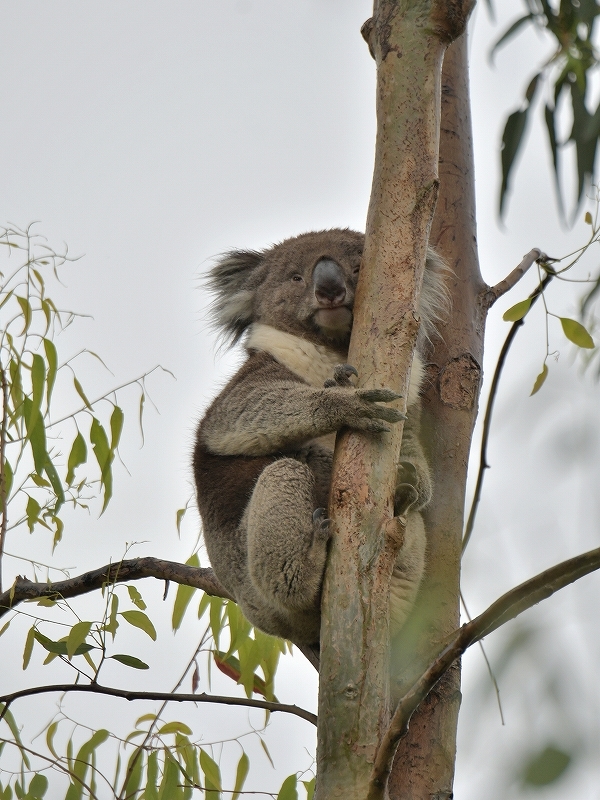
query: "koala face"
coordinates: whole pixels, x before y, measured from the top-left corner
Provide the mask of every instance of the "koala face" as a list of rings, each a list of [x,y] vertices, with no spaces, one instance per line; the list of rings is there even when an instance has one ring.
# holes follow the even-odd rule
[[[347,343],[352,325],[352,310],[362,251],[362,236],[359,243],[348,241],[348,232],[329,232],[310,234],[286,241],[267,252],[260,269],[263,279],[255,297],[254,320],[293,334],[314,338],[320,341],[324,338],[336,342]]]
[[[247,251],[234,251],[225,255],[211,272],[209,285],[216,295],[214,314],[216,323],[236,342],[251,323],[258,322],[319,343],[327,343],[344,348],[348,344],[352,322],[352,310],[364,239],[362,234],[348,230],[335,229],[308,233],[286,240],[263,252]]]

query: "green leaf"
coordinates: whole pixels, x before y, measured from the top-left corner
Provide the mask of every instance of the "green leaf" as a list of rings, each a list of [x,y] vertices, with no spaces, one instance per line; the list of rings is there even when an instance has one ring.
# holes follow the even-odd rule
[[[146,663],[135,657],[129,655],[123,654],[116,654],[109,657],[125,665],[133,668],[142,670],[149,669],[149,667]]]
[[[73,379],[75,388],[77,392],[83,401],[86,407],[90,410],[92,410],[92,407],[85,393],[81,384],[78,379],[74,375]]]
[[[528,298],[519,302],[507,310],[503,315],[503,321],[514,322],[522,319],[528,312],[532,302],[532,298]]]
[[[50,653],[58,655],[67,655],[67,644],[66,640],[54,641],[43,635],[39,630],[35,630],[34,635],[36,640]],[[80,655],[93,649],[93,646],[82,642],[77,648],[74,655]]]
[[[148,756],[147,765],[147,774],[145,790],[143,796],[145,800],[158,800],[157,782],[158,782],[158,751],[151,751]]]
[[[137,797],[137,792],[141,784],[144,760],[144,752],[141,748],[137,748],[132,754],[129,760],[127,768],[127,778],[124,789],[121,796],[132,798]]]
[[[205,777],[206,788],[216,790],[220,793],[222,791],[220,770],[217,764],[205,750],[201,748],[200,751],[200,764]],[[210,796],[214,796],[213,792]]]
[[[277,800],[298,800],[297,783],[297,774],[292,774],[285,779],[277,796]]]
[[[21,308],[22,313],[24,321],[24,326],[22,331],[20,335],[24,335],[30,327],[33,315],[32,308],[30,303],[28,299],[20,296],[15,296]]]
[[[49,407],[57,373],[58,365],[58,359],[56,347],[50,339],[44,338],[43,342],[47,363],[48,361],[48,370],[46,378],[46,386],[47,406]]]
[[[129,611],[121,612],[121,616],[131,625],[144,631],[152,640],[156,640],[157,636],[155,628],[152,622],[146,614],[138,610],[131,610]]]
[[[164,725],[159,729],[158,729],[157,733],[162,734],[166,734],[179,733],[187,735],[187,736],[192,735],[193,731],[185,724],[181,722],[177,721],[172,721]]]
[[[0,629],[0,637],[4,634],[9,627],[11,623],[11,620],[8,620]]]
[[[534,395],[540,390],[544,383],[548,375],[548,366],[544,363],[542,370],[535,380],[530,396]]]
[[[41,507],[35,498],[28,496],[28,500],[26,506],[26,511],[27,523],[29,528],[29,532],[32,533],[37,522],[40,522],[47,527],[39,518]]]
[[[45,775],[38,773],[31,779],[28,791],[28,800],[41,800],[44,796],[48,788],[49,782]]]
[[[529,21],[533,21],[534,17],[531,13],[525,16],[520,18],[510,25],[509,27],[500,37],[495,43],[490,51],[489,57],[491,62],[495,54],[499,47],[515,35],[522,26]]]
[[[307,795],[306,800],[313,800],[314,793],[315,789],[316,779],[314,776],[310,781],[302,781],[306,791]]]
[[[238,800],[248,774],[250,763],[247,754],[243,751],[237,766],[234,790],[231,800]]]
[[[560,749],[550,745],[538,754],[530,759],[523,771],[522,781],[526,785],[539,787],[549,785],[561,777],[570,764],[572,759],[569,754]]]
[[[54,747],[53,740],[57,729],[59,724],[58,719],[50,724],[47,730],[46,737],[46,743],[49,750],[54,757],[59,761],[59,756],[56,751]]]
[[[29,630],[26,639],[23,656],[23,670],[27,669],[30,662],[31,657],[34,643],[35,639],[35,628],[32,626]]]
[[[42,416],[39,410],[35,409],[30,398],[24,396],[23,400],[25,416],[25,425],[27,433],[27,438],[30,443],[36,471],[41,476],[44,470],[47,459],[46,440],[45,430]]]
[[[591,225],[592,225],[593,222],[591,213],[588,210],[585,214],[584,220],[586,224]]]
[[[196,589],[192,587],[181,584],[179,584],[177,589],[175,601],[172,614],[172,627],[173,631],[177,631],[181,625],[185,612]]]
[[[272,767],[275,768],[275,766],[267,746],[264,740],[260,736],[260,741],[262,748],[266,755]]]
[[[509,186],[509,178],[518,152],[521,145],[526,126],[528,112],[531,106],[528,104],[524,109],[513,112],[507,119],[502,139],[501,153],[502,179],[500,194],[499,212],[501,217],[503,215],[505,199]]]
[[[576,345],[582,348],[593,348],[595,345],[592,338],[584,326],[575,320],[561,317],[560,319],[563,330],[567,338]]]
[[[113,640],[114,640],[119,624],[117,617],[119,604],[118,595],[114,593],[111,599],[111,610],[109,620],[109,622],[104,625],[104,630],[112,634]]]
[[[546,104],[544,113],[550,148],[553,162],[555,187],[559,209],[561,216],[564,220],[564,213],[560,180],[559,158],[555,122],[555,109]]]
[[[41,409],[46,380],[45,362],[41,355],[34,353],[33,358],[31,371],[32,391],[32,396],[33,410],[38,411]]]
[[[140,610],[145,610],[147,607],[139,591],[134,586],[128,585],[127,588],[130,599]]]
[[[115,451],[117,449],[120,439],[123,427],[124,418],[124,414],[122,410],[119,406],[115,406],[110,419],[111,437],[111,443],[110,447],[111,451]]]
[[[44,467],[47,476],[51,484],[57,499],[54,511],[56,514],[65,501],[64,491],[57,471],[48,454],[46,460]]]
[[[112,473],[111,466],[113,458],[113,454],[110,449],[106,433],[100,422],[94,416],[90,431],[90,440],[93,445],[93,450],[101,472],[101,483],[104,488],[104,501],[101,513],[105,510],[112,495]]]
[[[67,656],[71,659],[81,645],[85,640],[91,628],[92,624],[91,622],[82,621],[75,624],[67,637],[66,644]]]
[[[4,512],[4,500],[10,498],[14,476],[12,468],[9,462],[5,459],[4,464],[4,486],[0,486],[0,511]]]
[[[587,180],[592,180],[593,176],[598,139],[597,137],[590,140],[585,138],[585,130],[591,123],[591,116],[586,108],[584,94],[576,83],[570,83],[573,114],[573,126],[569,139],[575,142],[577,159],[578,184],[577,205],[578,209],[582,199]]]
[[[75,470],[75,469],[87,461],[87,448],[85,440],[82,434],[78,431],[70,451],[67,464],[68,470],[66,478],[66,481],[69,486],[73,483]]]

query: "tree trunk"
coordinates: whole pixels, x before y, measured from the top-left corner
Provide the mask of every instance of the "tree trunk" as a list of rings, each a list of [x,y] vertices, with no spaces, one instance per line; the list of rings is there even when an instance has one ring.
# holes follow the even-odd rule
[[[468,3],[427,0],[408,2],[380,1],[375,4],[374,16],[368,27],[371,50],[377,62],[377,137],[374,178],[367,222],[366,241],[357,293],[349,360],[359,371],[359,386],[391,388],[406,396],[419,322],[418,302],[431,223],[436,202],[442,59],[448,43],[465,28]],[[393,518],[394,468],[401,442],[401,425],[378,437],[347,432],[338,439],[330,500],[333,538],[323,590],[316,800],[348,799],[374,797],[370,783],[375,754],[389,722],[390,643],[389,638],[389,582],[396,554],[402,540],[402,529]],[[437,554],[434,547],[429,585],[437,585],[447,577],[435,572]],[[452,598],[452,619],[456,621],[455,578],[443,601]],[[451,534],[460,529],[462,505]]]
[[[459,576],[467,466],[480,386],[485,314],[480,298],[485,287],[479,272],[476,244],[474,173],[468,81],[467,38],[465,33],[447,49],[442,78],[442,113],[439,162],[440,190],[430,242],[445,258],[453,271],[448,283],[452,298],[451,320],[441,330],[442,335],[429,359],[427,392],[424,399],[423,436],[434,477],[434,501],[425,516],[428,539],[427,575],[420,592],[417,609],[399,644],[402,653],[396,654],[394,675],[401,675],[403,685],[410,684],[413,674],[423,669],[432,649],[459,626]],[[389,782],[390,797],[394,800],[445,800],[452,797],[457,725],[460,700],[460,672],[457,664],[444,677],[414,715],[407,736],[400,742]]]

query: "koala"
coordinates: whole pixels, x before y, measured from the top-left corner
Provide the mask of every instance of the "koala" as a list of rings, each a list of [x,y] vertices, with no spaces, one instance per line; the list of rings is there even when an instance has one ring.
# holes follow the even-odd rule
[[[263,251],[230,251],[220,258],[209,275],[208,284],[214,294],[213,319],[223,335],[233,344],[245,335],[246,360],[210,406],[197,428],[193,461],[198,504],[208,555],[217,578],[236,600],[250,622],[262,630],[301,645],[318,645],[320,629],[320,597],[330,535],[325,509],[328,504],[335,433],[345,427],[377,435],[404,416],[388,404],[399,396],[388,389],[357,389],[350,382],[355,369],[346,364],[353,317],[353,305],[364,241],[363,234],[344,228],[301,234]],[[421,327],[410,379],[407,416],[397,471],[395,512],[407,515],[405,541],[398,556],[391,583],[391,630],[397,633],[412,607],[424,570],[426,539],[420,510],[429,503],[433,491],[429,469],[419,438],[420,410],[419,392],[424,373],[420,354],[446,304],[442,260],[430,248],[420,303]]]

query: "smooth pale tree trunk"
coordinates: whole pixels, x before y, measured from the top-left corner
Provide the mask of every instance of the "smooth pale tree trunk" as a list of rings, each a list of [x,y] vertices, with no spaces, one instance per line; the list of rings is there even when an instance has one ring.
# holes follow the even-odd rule
[[[447,281],[452,298],[451,314],[447,324],[441,327],[442,339],[434,342],[435,347],[429,357],[428,380],[423,405],[423,436],[434,477],[434,502],[425,513],[428,542],[427,574],[411,624],[396,646],[394,673],[407,685],[415,671],[422,671],[433,648],[459,626],[459,579],[467,466],[480,386],[485,310],[480,298],[486,288],[479,273],[476,245],[474,174],[468,82],[467,37],[465,33],[449,47],[444,58],[439,170],[440,190],[430,242],[444,257],[454,272]],[[459,667],[457,663],[442,679],[413,716],[408,734],[399,744],[389,783],[391,800],[445,800],[452,797],[458,714],[460,702]]]
[[[406,396],[419,322],[418,305],[428,239],[438,192],[438,155],[442,62],[446,46],[463,31],[471,4],[428,0],[405,2],[382,1],[375,4],[373,19],[368,29],[370,46],[377,63],[377,136],[374,178],[367,222],[365,249],[357,294],[349,360],[359,371],[359,386],[392,388]],[[393,517],[394,468],[401,442],[402,426],[397,424],[391,432],[376,438],[348,432],[341,436],[335,454],[330,509],[334,535],[323,591],[316,800],[384,798],[386,787],[372,789],[371,776],[376,753],[390,720],[389,580],[404,529]]]

